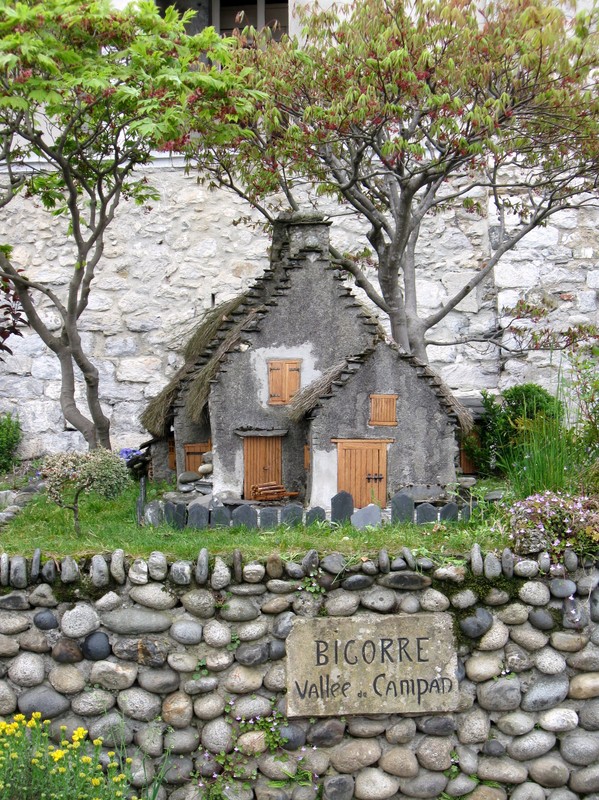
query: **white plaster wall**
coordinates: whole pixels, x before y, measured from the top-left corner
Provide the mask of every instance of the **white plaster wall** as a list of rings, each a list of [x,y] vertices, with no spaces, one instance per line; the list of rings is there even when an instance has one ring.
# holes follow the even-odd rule
[[[320,506],[326,509],[330,507],[331,498],[337,493],[337,471],[338,463],[336,446],[330,450],[325,450],[314,448],[312,452],[311,469],[311,480],[310,503],[311,507]]]
[[[146,210],[124,202],[108,234],[105,255],[95,278],[90,305],[80,320],[84,344],[101,373],[101,400],[112,422],[113,447],[134,446],[147,438],[137,419],[148,400],[158,392],[181,364],[181,346],[208,308],[246,289],[268,264],[269,238],[243,201],[228,193],[208,191],[178,165],[163,160],[146,171],[161,197]],[[555,215],[550,224],[506,256],[489,280],[430,332],[434,340],[449,341],[488,330],[499,316],[523,294],[533,299],[544,293],[555,304],[551,323],[565,328],[577,322],[598,322],[599,264],[599,228],[595,211],[589,210]],[[15,355],[0,363],[0,410],[19,413],[25,433],[21,455],[31,457],[54,451],[83,448],[83,438],[76,432],[66,430],[58,402],[60,389],[56,360],[35,335],[25,329],[23,337],[10,340]],[[434,311],[483,264],[490,251],[488,221],[459,211],[437,214],[423,231],[417,258],[427,269],[420,279],[422,311]],[[526,380],[554,386],[558,370],[557,358],[541,352],[513,358],[484,343],[430,347],[430,361],[452,388],[462,393],[501,388]],[[14,245],[13,260],[33,279],[51,281],[58,295],[64,292],[73,255],[65,237],[64,222],[21,197],[0,214],[0,242]],[[330,235],[341,251],[364,248],[363,227],[331,206],[335,214]],[[307,348],[302,367],[302,385],[318,375]],[[58,321],[43,299],[37,299],[38,312],[56,328]],[[242,217],[254,219],[255,225],[238,224]],[[278,357],[275,347],[268,357]]]

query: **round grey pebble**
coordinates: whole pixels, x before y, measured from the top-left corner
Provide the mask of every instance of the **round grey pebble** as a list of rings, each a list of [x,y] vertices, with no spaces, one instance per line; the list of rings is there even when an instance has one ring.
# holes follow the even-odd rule
[[[531,559],[524,559],[514,564],[514,574],[519,577],[526,578],[531,578],[536,576],[539,572],[539,567],[538,562]]]
[[[521,601],[530,605],[539,606],[545,606],[549,603],[550,597],[550,592],[548,587],[544,584],[538,581],[527,581],[520,589],[518,594]]]
[[[44,610],[34,614],[33,621],[36,627],[41,630],[51,630],[59,627],[59,623],[54,613],[48,610]]]
[[[100,626],[100,621],[97,613],[94,608],[84,603],[77,603],[74,608],[64,613],[61,622],[61,629],[65,636],[75,639],[86,636]]]
[[[169,631],[170,636],[178,642],[185,645],[194,645],[199,644],[202,640],[203,628],[202,624],[195,620],[187,619],[184,619],[175,621]]]
[[[539,630],[545,631],[546,630],[552,630],[555,626],[555,621],[551,613],[547,609],[536,607],[531,610],[528,616],[528,620],[532,626]]]
[[[491,627],[493,623],[493,617],[491,613],[482,607],[478,607],[474,614],[461,620],[459,624],[462,631],[465,635],[471,638],[478,638],[488,631]]]
[[[111,650],[109,639],[106,633],[99,631],[95,631],[86,637],[81,647],[84,658],[94,661],[104,660],[109,657]]]

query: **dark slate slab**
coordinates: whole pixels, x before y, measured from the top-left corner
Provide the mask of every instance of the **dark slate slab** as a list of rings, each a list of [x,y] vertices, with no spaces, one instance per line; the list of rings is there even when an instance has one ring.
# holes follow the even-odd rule
[[[281,511],[281,524],[285,524],[291,526],[297,526],[303,524],[303,508],[301,505],[292,503],[283,507]]]
[[[412,523],[414,520],[414,501],[410,496],[401,492],[396,494],[395,494],[391,500],[391,519],[392,523],[403,523],[407,522]]]
[[[251,506],[247,505],[242,505],[235,508],[231,516],[233,525],[244,526],[250,529],[254,529],[258,527],[258,517],[257,510]]]
[[[261,529],[267,530],[276,528],[279,523],[279,510],[275,507],[265,507],[260,509],[260,520],[259,524]]]
[[[316,507],[308,510],[306,514],[306,518],[305,522],[306,526],[308,526],[316,522],[322,522],[326,521],[326,513],[324,509],[320,507]]]
[[[174,526],[175,508],[175,504],[170,501],[166,501],[164,507],[164,513],[165,521],[169,526]]]
[[[187,509],[186,504],[182,503],[176,503],[175,506],[174,518],[173,525],[176,529],[181,530],[186,526]]]
[[[188,510],[187,527],[198,529],[203,529],[208,528],[210,513],[208,508],[199,504],[191,505]]]
[[[374,504],[370,504],[354,512],[350,519],[353,527],[360,530],[370,527],[376,527],[380,526],[382,517],[380,507]]]
[[[217,506],[210,511],[210,527],[229,527],[231,520],[231,513],[228,507],[222,506]]]
[[[331,521],[335,523],[343,523],[349,521],[354,511],[354,504],[352,495],[345,491],[341,491],[334,496],[331,500]]]
[[[416,523],[420,524],[432,522],[437,522],[437,509],[429,503],[423,503],[416,508]]]
[[[450,502],[443,506],[440,511],[440,520],[445,521],[457,521],[458,519],[459,510],[457,504],[453,502]]]

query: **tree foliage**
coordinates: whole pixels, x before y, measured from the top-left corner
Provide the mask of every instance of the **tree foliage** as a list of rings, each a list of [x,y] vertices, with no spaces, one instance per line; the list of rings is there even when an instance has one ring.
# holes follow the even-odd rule
[[[78,322],[88,306],[94,275],[102,258],[105,234],[121,201],[128,200],[142,205],[157,194],[139,167],[149,162],[154,151],[176,142],[179,147],[190,135],[184,124],[191,107],[204,141],[219,144],[231,135],[244,94],[237,90],[243,73],[235,75],[226,69],[227,45],[211,28],[192,38],[184,33],[187,18],[168,8],[163,19],[152,2],[140,2],[117,12],[107,0],[76,2],[72,0],[0,0],[0,153],[2,173],[0,207],[8,204],[19,191],[55,216],[66,217],[72,256],[69,280],[63,290],[29,277],[14,264],[6,248],[0,249],[0,280],[5,298],[17,298],[31,327],[61,362],[61,404],[65,419],[83,434],[90,448],[110,446],[109,422],[99,401],[99,373],[82,344]],[[76,376],[82,373],[86,389],[86,403],[82,408],[75,398]],[[49,327],[43,310],[49,307],[57,314],[61,324],[57,331]]]
[[[555,212],[592,202],[596,198],[599,151],[597,75],[597,8],[570,16],[564,4],[543,0],[356,0],[351,4],[323,10],[314,5],[301,12],[302,40],[270,40],[268,35],[245,29],[239,36],[233,63],[238,71],[250,69],[251,84],[266,94],[243,120],[252,136],[190,156],[211,182],[237,191],[271,220],[282,205],[296,208],[305,201],[305,191],[336,200],[366,223],[378,281],[368,280],[368,254],[331,252],[376,305],[389,316],[393,336],[406,350],[424,358],[428,332],[458,305],[530,231],[545,224]],[[429,314],[418,297],[419,237],[428,217],[448,208],[496,217],[497,245],[490,253],[481,253],[475,276]]]

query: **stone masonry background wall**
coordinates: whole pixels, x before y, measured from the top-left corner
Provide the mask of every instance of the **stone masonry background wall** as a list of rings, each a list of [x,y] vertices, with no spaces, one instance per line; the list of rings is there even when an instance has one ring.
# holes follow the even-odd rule
[[[81,320],[84,342],[101,372],[101,399],[111,419],[114,447],[135,446],[146,436],[137,419],[147,400],[158,392],[181,363],[181,345],[207,309],[247,288],[266,266],[270,237],[260,228],[234,223],[249,214],[247,206],[235,196],[198,187],[195,177],[163,162],[147,170],[162,199],[145,210],[124,202],[108,235],[104,258],[94,282],[90,306]],[[593,211],[566,212],[525,240],[513,253],[507,255],[493,278],[473,292],[433,333],[439,340],[484,332],[494,325],[503,308],[525,293],[531,300],[543,296],[555,306],[551,320],[558,326],[597,321],[599,231]],[[36,336],[24,330],[24,338],[10,341],[16,354],[0,364],[0,411],[18,412],[25,432],[21,454],[27,458],[58,450],[83,448],[83,438],[75,431],[66,431],[59,405],[58,365]],[[434,217],[423,234],[418,256],[427,269],[419,279],[422,300],[430,310],[436,308],[482,264],[493,243],[493,218],[479,218],[461,211]],[[430,361],[451,387],[465,393],[483,388],[496,389],[527,380],[554,385],[560,359],[540,352],[524,357],[507,357],[486,345],[474,343],[466,346],[429,347]],[[35,279],[52,282],[59,290],[67,281],[72,256],[59,231],[64,223],[22,197],[4,209],[0,222],[0,242],[14,245],[13,261]],[[342,250],[362,249],[365,243],[353,221],[334,209],[333,241]],[[51,315],[40,298],[37,308],[47,319]]]
[[[128,562],[122,550],[78,563],[68,556],[61,561],[0,555],[0,715],[42,713],[58,740],[81,725],[112,750],[123,741],[130,756],[136,788],[149,784],[162,763],[166,774],[158,799],[199,800],[221,771],[222,753],[231,760],[244,753],[255,780],[227,779],[221,785],[226,800],[313,800],[321,794],[327,800],[376,800],[467,796],[473,800],[596,800],[599,792],[599,570],[592,560],[581,564],[573,553],[565,553],[565,567],[551,567],[548,555],[522,559],[509,552],[483,555],[476,544],[463,565],[439,565],[404,548],[394,556],[382,550],[375,559],[355,562],[335,552],[321,557],[312,549],[299,561],[286,561],[276,554],[262,562],[245,563],[239,550],[228,563],[202,549],[196,562],[169,563],[162,552]],[[319,616],[353,618],[358,626],[361,616],[417,613],[447,613],[454,619],[460,665],[459,707],[452,713],[284,719],[287,662],[285,641],[296,619]],[[288,740],[272,753],[266,745],[272,728]]]

